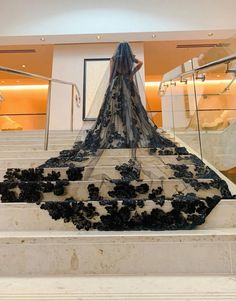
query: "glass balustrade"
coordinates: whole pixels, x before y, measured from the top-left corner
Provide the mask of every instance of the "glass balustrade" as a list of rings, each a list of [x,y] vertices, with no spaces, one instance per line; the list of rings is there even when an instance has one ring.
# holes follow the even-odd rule
[[[45,129],[46,117],[47,105],[48,85],[48,81],[36,80],[28,80],[25,78],[21,78],[21,80],[11,79],[3,77],[4,79],[0,81],[0,95],[1,99],[0,104],[0,129],[3,131],[24,131],[41,130]],[[6,77],[8,76],[4,74]]]
[[[191,152],[195,152],[199,157],[206,161],[224,174],[236,184],[236,156],[235,152],[236,142],[236,58],[236,40],[233,36],[233,38],[226,40],[197,57],[192,59],[164,75],[159,91],[162,96],[163,128],[172,133],[176,141],[186,146]]]
[[[31,132],[40,133],[39,138],[41,142],[42,149],[48,149],[48,145],[50,144],[50,140],[54,139],[51,144],[55,142],[55,137],[57,132],[55,122],[56,117],[58,122],[62,124],[72,132],[76,124],[75,119],[76,116],[75,105],[80,106],[80,98],[79,91],[75,83],[49,78],[19,70],[12,69],[0,66],[0,131],[6,131],[17,132],[21,131],[25,133]],[[55,107],[61,108],[62,116],[54,116],[51,112],[55,111]],[[70,146],[74,143],[64,135],[65,146]],[[54,97],[54,101],[51,102],[52,97]]]

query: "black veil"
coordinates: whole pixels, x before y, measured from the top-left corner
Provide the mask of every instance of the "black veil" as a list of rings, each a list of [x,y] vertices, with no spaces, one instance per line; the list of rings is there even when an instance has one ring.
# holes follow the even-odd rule
[[[42,194],[54,192],[42,200],[46,203],[41,205],[41,209],[48,210],[50,215],[55,219],[63,218],[65,222],[72,221],[78,229],[119,230],[165,230],[190,229],[203,223],[206,217],[222,197],[227,198],[232,197],[226,183],[221,179],[198,158],[188,153],[185,148],[176,146],[173,142],[162,136],[149,118],[141,100],[140,94],[136,81],[136,72],[140,69],[141,63],[134,55],[128,43],[120,43],[111,59],[110,68],[110,78],[96,122],[83,141],[76,142],[73,149],[60,152],[60,156],[49,160],[37,170],[9,170],[4,183],[0,183],[0,192],[3,196],[2,200],[35,202],[40,203]],[[61,169],[43,170],[42,167],[67,167]],[[146,149],[137,151],[137,158],[135,151],[139,148],[153,148],[148,153]],[[61,202],[61,197],[65,194],[70,197]],[[20,190],[20,194],[16,195],[14,189]],[[161,156],[171,155],[170,160]],[[173,146],[173,150],[165,149]],[[109,150],[115,148],[123,150]],[[133,161],[129,159],[131,153]]]
[[[117,148],[151,148],[158,147],[158,148],[174,146],[172,142],[162,136],[157,132],[157,128],[148,117],[146,110],[143,106],[137,85],[136,75],[140,62],[135,56],[127,42],[124,42],[119,44],[115,52],[110,61],[110,79],[98,117],[95,124],[89,132],[83,144],[83,147],[94,152],[98,149]]]
[[[141,148],[158,149],[171,148],[176,146],[172,141],[166,138],[159,133],[156,125],[149,118],[141,100],[139,89],[137,83],[137,71],[141,68],[142,64],[133,53],[130,46],[127,42],[121,42],[118,46],[110,60],[110,71],[109,82],[106,89],[105,95],[100,95],[103,99],[102,104],[97,119],[92,127],[81,141],[76,141],[72,149],[61,151],[59,157],[49,159],[45,164],[40,167],[50,167],[67,166],[71,163],[85,160],[90,155],[94,155],[97,161],[105,149],[130,149],[131,158],[136,159],[136,149]]]
[[[126,42],[124,42],[119,44],[111,60],[110,77],[110,81],[112,81],[118,74],[122,74],[127,76],[130,77],[132,76],[132,72],[135,60],[135,56],[132,51],[130,45]]]

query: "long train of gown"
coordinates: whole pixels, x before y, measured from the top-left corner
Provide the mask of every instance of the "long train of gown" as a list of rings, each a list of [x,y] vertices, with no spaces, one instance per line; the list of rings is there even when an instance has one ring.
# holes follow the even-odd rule
[[[93,128],[89,132],[84,142],[84,148],[93,150],[106,148],[151,148],[158,147],[158,148],[174,146],[173,142],[163,137],[157,132],[157,128],[148,117],[147,113],[142,104],[138,89],[133,80],[130,80],[127,75],[118,74],[111,82],[108,87],[96,122]]]
[[[42,203],[41,208],[47,210],[53,219],[62,219],[66,222],[71,221],[78,229],[119,230],[165,230],[192,229],[198,225],[204,223],[206,217],[222,198],[233,198],[226,183],[197,157],[190,154],[185,150],[180,154],[177,146],[172,142],[159,134],[155,125],[150,121],[142,104],[138,89],[133,80],[123,74],[117,74],[111,81],[108,87],[95,125],[89,132],[83,142],[76,142],[72,150],[66,150],[61,152],[59,157],[49,159],[42,167],[47,167],[51,169],[8,170],[6,177],[7,181],[0,183],[0,193],[2,193],[2,201],[8,201],[17,202],[22,201]],[[114,166],[115,170],[120,173],[120,177],[110,175],[111,170],[105,166],[99,175],[98,181],[94,175],[90,177],[94,169],[96,175],[96,164],[100,159],[104,149],[111,149],[114,148],[132,149],[145,148],[155,148],[148,156],[146,149],[144,152],[154,165],[145,167],[145,162],[135,156],[127,163],[127,157],[121,165]],[[169,153],[175,161],[162,161],[161,155],[164,149],[170,147]],[[62,167],[63,176],[53,167]],[[101,174],[108,170],[105,179]],[[65,194],[64,202],[59,198]],[[11,190],[17,188],[20,193]],[[159,159],[163,165],[159,166]],[[84,163],[86,159],[90,161]]]

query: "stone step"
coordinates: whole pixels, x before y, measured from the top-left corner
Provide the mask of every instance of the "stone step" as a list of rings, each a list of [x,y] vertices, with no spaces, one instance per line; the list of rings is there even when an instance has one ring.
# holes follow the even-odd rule
[[[35,137],[36,136],[42,137],[45,135],[45,131],[43,130],[34,130],[30,131],[0,131],[0,140],[2,136],[3,137],[25,137],[27,138],[31,136]],[[71,136],[76,137],[85,133],[85,131],[81,131],[77,130],[76,131],[60,130],[50,130],[49,133],[49,137],[52,136]]]
[[[0,158],[0,169],[15,168],[35,168],[44,163],[48,158],[48,157],[46,154],[44,158]]]
[[[24,158],[16,158],[12,157],[4,158],[0,158],[0,169],[13,168],[25,168],[36,167],[44,163],[49,158],[46,152],[45,157],[37,158],[34,154],[32,157]],[[97,165],[98,166],[113,166],[120,165],[124,163],[128,163],[130,157],[127,153],[127,156],[109,156],[102,155],[100,158],[99,156],[89,157],[89,160],[81,162],[74,162],[75,165],[80,166],[86,166],[88,165],[93,166]],[[189,156],[184,156],[187,158],[179,161],[175,155],[165,156],[157,156],[159,155],[151,156],[140,156],[142,155],[136,157],[141,165],[145,167],[148,163],[149,166],[155,164],[159,165],[168,164],[191,164],[191,160],[188,160]]]
[[[39,154],[44,154],[48,156],[49,159],[51,157],[49,156],[57,155],[58,152],[54,152],[50,150],[46,151],[42,149],[37,149],[33,150],[29,149],[30,150],[24,150],[18,149],[18,145],[17,147],[17,151],[16,148],[13,150],[6,150],[0,149],[0,158],[4,158],[25,157],[29,157],[33,158],[33,157],[37,158]],[[131,151],[127,149],[127,151],[118,149],[114,149],[113,152],[107,151],[109,150],[104,150],[103,152],[99,153],[95,156],[92,156],[93,158],[102,156],[103,157],[131,157]],[[142,156],[141,157],[145,156],[153,158],[159,157],[161,157],[157,154],[150,155],[149,150],[147,149],[140,149],[136,151],[136,156],[138,157]],[[66,147],[70,149],[72,145],[68,144],[65,144]],[[189,157],[187,154],[186,156],[182,156],[187,158]],[[50,143],[49,146],[51,145]]]
[[[21,151],[23,150],[16,150],[6,151],[0,150],[0,158],[20,158],[18,159],[25,158],[47,158],[54,157],[59,155],[59,151],[55,151],[49,150],[48,151],[42,150],[26,151],[28,150]]]
[[[120,173],[115,168],[115,166],[107,166],[103,165],[105,166],[86,166],[83,172],[83,180],[102,180],[106,178],[107,179],[117,179],[121,177]],[[162,180],[167,179],[174,176],[174,173],[170,166],[166,165],[160,165],[153,163],[148,163],[145,165],[143,165],[141,170],[140,177],[143,180],[161,179]],[[62,180],[63,178],[67,178],[66,170],[68,169],[64,168],[55,168],[53,169],[44,169],[44,174],[46,175],[52,171],[52,170],[57,171],[59,171],[61,175]],[[188,171],[192,172],[194,176],[194,178],[198,178],[195,175],[194,165],[188,165]]]
[[[46,210],[42,210],[39,205],[34,204],[30,203],[0,203],[0,231],[46,231],[48,230],[65,231],[69,230],[74,231],[78,231],[72,223],[66,223],[62,220],[58,220],[56,221],[51,218]],[[214,209],[207,217],[205,223],[197,227],[197,229],[202,230],[222,228],[236,228],[236,200],[221,200],[220,202]],[[151,201],[147,201],[151,206]]]
[[[0,277],[15,276],[58,276],[113,275],[154,275],[174,275],[178,274],[184,276],[208,274],[219,275],[236,273],[236,228],[232,229],[216,229],[206,230],[149,232],[145,231],[129,232],[109,232],[41,231],[0,231]]]
[[[151,156],[149,155],[143,155],[139,154],[141,155],[137,155],[137,159],[143,168],[144,167],[148,165],[150,166],[150,165],[154,166],[154,164],[160,165],[171,164],[188,164],[188,165],[192,163],[189,156],[183,156],[186,158],[182,160],[178,160],[177,156],[175,155],[162,156],[156,155]],[[111,155],[108,154],[106,155],[90,157],[90,159],[76,165],[85,166],[95,166],[93,165],[102,166],[113,166],[120,165],[124,163],[128,163],[128,162],[131,157],[130,157],[128,153],[127,156]]]
[[[27,144],[29,145],[23,144],[17,145],[17,150],[20,151],[31,151],[40,150],[44,150],[44,144],[43,142],[39,144]],[[49,141],[48,150],[58,150],[71,149],[73,144],[70,143],[64,144],[57,143],[59,144],[51,143]],[[16,146],[13,144],[6,144],[0,146],[1,151],[11,151],[16,150]]]
[[[35,145],[41,145],[44,141],[45,140],[35,137],[34,138],[28,139],[23,139],[25,138],[19,139],[0,139],[0,148],[1,146],[12,145],[12,143],[16,147],[23,144],[30,145],[34,144]],[[72,144],[76,141],[75,140],[74,138],[65,137],[59,137],[55,138],[49,139],[49,143],[54,144]]]
[[[181,179],[169,179],[161,180],[151,179],[153,180],[133,181],[130,183],[135,187],[136,187],[142,184],[147,184],[149,188],[148,193],[137,193],[136,199],[148,199],[149,194],[153,189],[162,188],[162,193],[167,200],[172,199],[173,195],[179,193],[187,194],[188,193],[195,193],[199,198],[204,199],[207,197],[212,197],[215,195],[221,195],[218,189],[212,187],[212,188],[207,190],[203,189],[196,191],[194,189],[190,184],[186,183]],[[92,184],[99,188],[99,196],[100,196],[107,200],[114,199],[114,197],[111,197],[108,193],[109,191],[113,191],[116,185],[105,179],[101,181],[97,180],[69,181],[69,185],[64,187],[64,193],[61,195],[56,195],[52,192],[43,192],[41,201],[62,201],[66,198],[73,198],[78,201],[84,201],[88,200],[88,186]],[[17,196],[21,190],[18,187],[19,184],[15,184],[18,185],[10,191],[15,191]],[[210,183],[212,179],[199,179],[200,182],[206,183]],[[28,185],[35,182],[28,182],[21,181],[20,184]],[[36,184],[40,184],[42,182],[37,181]],[[119,198],[121,199],[125,198],[124,196]],[[50,182],[54,184],[56,182]]]
[[[195,175],[195,168],[188,156],[183,156],[184,160],[178,160],[177,156],[173,155],[168,156],[146,155],[146,151],[141,151],[137,153],[137,158],[140,163],[142,170],[142,178],[161,178],[163,179],[173,175],[173,171],[170,171],[168,164],[184,164],[188,166],[190,171]],[[3,153],[2,160],[0,159],[0,180],[2,180],[7,168],[21,168],[23,169],[31,167],[35,168],[46,161],[48,158],[57,156],[59,152],[53,151],[38,151],[5,151],[0,152],[0,158]],[[120,174],[115,170],[115,166],[128,162],[130,158],[130,154],[127,152],[121,155],[128,155],[120,157],[118,152],[116,152],[116,156],[111,157],[111,154],[105,152],[100,156],[91,156],[90,159],[82,162],[74,162],[75,165],[85,167],[86,171],[84,173],[84,180],[91,176],[96,178],[94,179],[103,179],[105,175],[111,178]],[[45,168],[45,175],[53,170],[61,173],[63,179],[66,177],[66,172],[67,168],[58,168]],[[12,160],[8,158],[12,156]]]
[[[134,150],[128,148],[126,149],[102,149],[98,150],[96,156],[114,157],[121,156],[125,157],[128,156],[132,156],[133,153],[137,155],[138,156],[149,156],[153,157],[161,155],[158,152],[159,149],[155,152],[151,154],[150,152],[150,148],[138,148]],[[174,150],[174,148],[172,147],[170,148],[165,148],[165,150],[169,150],[173,152]],[[163,153],[162,155],[164,155]],[[168,153],[167,155],[169,155]]]
[[[64,231],[69,230],[73,231],[77,231],[75,227],[72,223],[66,223],[62,220],[58,220],[56,221],[52,219],[49,215],[47,211],[40,209],[40,206],[30,203],[0,203],[0,231],[45,231],[49,230]]]
[[[26,140],[35,139],[39,139],[43,140],[44,138],[44,133],[43,135],[39,134],[35,135],[37,134],[17,135],[1,135],[1,132],[0,134],[0,140],[10,140],[8,141],[15,140]],[[76,139],[76,138],[81,136],[81,135],[77,133],[78,134],[56,134],[50,135],[49,133],[49,139],[58,139],[62,138],[71,139]]]
[[[121,177],[120,172],[116,169],[116,165],[92,165],[92,161],[90,165],[84,165],[87,163],[82,163],[79,165],[84,166],[83,176],[83,180],[94,179],[94,180],[113,179],[111,178],[117,179]],[[153,162],[147,162],[141,165],[140,179],[144,180],[149,179],[160,179],[164,180],[174,176],[174,172],[169,165],[160,164],[160,165],[153,160]],[[44,168],[43,175],[46,176],[53,172],[60,173],[60,179],[67,179],[68,177],[67,172],[69,168],[67,167],[62,167],[58,168]],[[195,165],[185,165],[188,167],[188,171],[192,173],[194,178],[201,178],[197,174],[196,176]],[[6,169],[0,169],[0,176],[3,180],[3,177],[6,173]],[[14,168],[8,170],[14,173]],[[43,152],[37,157],[44,156]],[[20,173],[16,168],[17,174],[21,174],[22,169]],[[14,179],[18,179],[15,176]]]
[[[161,276],[151,276],[147,275],[131,276],[118,276],[114,275],[104,276],[86,276],[75,277],[67,276],[61,277],[57,276],[51,277],[3,277],[0,279],[1,283],[1,291],[0,300],[11,300],[18,301],[27,300],[35,301],[33,300],[82,301],[86,300],[95,301],[109,301],[166,301],[170,300],[175,301],[199,301],[218,300],[223,301],[236,299],[235,275],[206,275],[202,274],[197,276],[173,276],[169,275]]]

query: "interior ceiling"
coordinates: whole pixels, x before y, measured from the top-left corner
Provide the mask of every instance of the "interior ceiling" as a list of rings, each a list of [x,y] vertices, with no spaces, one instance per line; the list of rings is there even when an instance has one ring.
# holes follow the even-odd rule
[[[190,41],[158,41],[144,42],[145,72],[146,80],[151,81],[160,80],[163,74],[167,72],[193,57],[199,56],[202,53],[206,52],[211,48],[207,47],[201,47],[177,48],[177,45],[209,43],[217,43],[221,41],[210,39],[212,40],[193,40],[190,44]],[[0,66],[3,66],[49,77],[51,76],[52,69],[53,45],[20,45],[14,46],[0,46]],[[4,72],[0,72],[0,85],[13,84],[16,82],[17,84],[22,83],[26,84],[35,83],[39,83],[39,81],[34,82],[33,80],[16,75],[8,74]],[[21,67],[25,64],[25,68]]]
[[[198,47],[189,47],[183,48],[181,47],[177,48],[177,45],[183,45],[190,44],[189,41],[173,41],[151,42],[145,42],[144,45],[145,69],[146,80],[149,81],[161,80],[163,74],[182,64],[192,58],[197,57],[202,54],[210,51],[211,47],[200,47],[201,44],[207,44],[208,42],[207,40],[196,40],[191,43],[200,46]],[[222,41],[214,40],[214,43],[219,43]],[[208,44],[213,44],[211,39]]]

